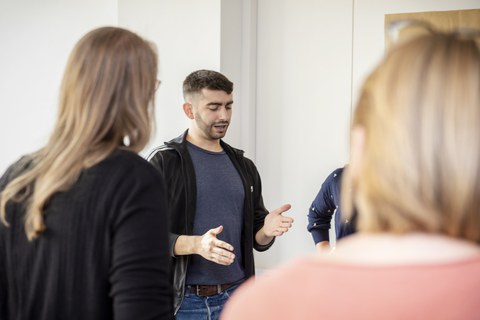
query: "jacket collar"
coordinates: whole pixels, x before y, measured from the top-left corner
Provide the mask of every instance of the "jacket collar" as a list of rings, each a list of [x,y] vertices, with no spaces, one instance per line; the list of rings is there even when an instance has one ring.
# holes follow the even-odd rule
[[[175,138],[167,142],[165,142],[165,145],[174,148],[178,150],[186,150],[186,146],[187,140],[186,138],[188,133],[188,129],[182,133],[182,134]],[[244,151],[233,147],[228,144],[222,140],[220,140],[220,144],[227,154],[231,154],[236,156],[240,158],[244,156]]]

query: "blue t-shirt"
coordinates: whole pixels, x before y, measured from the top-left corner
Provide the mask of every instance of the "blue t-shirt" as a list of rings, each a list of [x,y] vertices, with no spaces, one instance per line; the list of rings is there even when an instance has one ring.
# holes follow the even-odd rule
[[[197,193],[196,198],[196,208],[193,235],[202,235],[211,229],[223,225],[223,231],[216,237],[234,246],[235,261],[229,266],[221,265],[208,260],[199,255],[191,255],[190,264],[187,271],[186,285],[207,285],[232,283],[242,279],[246,276],[242,266],[241,243],[241,237],[243,226],[243,211],[245,194],[244,187],[240,175],[225,152],[213,152],[202,149],[190,143],[187,143],[188,150],[192,159],[195,171]]]

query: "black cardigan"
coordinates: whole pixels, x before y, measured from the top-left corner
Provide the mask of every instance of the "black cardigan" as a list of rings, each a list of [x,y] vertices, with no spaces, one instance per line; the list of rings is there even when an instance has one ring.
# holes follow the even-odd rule
[[[172,287],[169,281],[170,273],[166,194],[163,180],[157,171],[147,162],[137,155],[123,150],[117,150],[110,157],[93,167],[83,171],[77,182],[68,191],[56,193],[47,206],[45,216],[46,231],[31,243],[27,240],[24,230],[24,205],[10,202],[7,206],[7,217],[10,227],[0,226],[0,319],[36,319],[40,320],[81,319],[173,319]],[[0,191],[18,170],[18,163],[10,167],[0,181]]]

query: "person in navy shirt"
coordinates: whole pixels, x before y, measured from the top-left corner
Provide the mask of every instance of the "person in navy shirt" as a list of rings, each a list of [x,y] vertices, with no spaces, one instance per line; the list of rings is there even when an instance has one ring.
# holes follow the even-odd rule
[[[317,248],[321,249],[330,246],[330,240],[329,231],[331,227],[332,218],[335,212],[335,223],[336,239],[340,239],[353,233],[356,231],[356,214],[354,213],[350,219],[342,217],[342,211],[340,206],[340,202],[342,175],[344,171],[345,167],[341,167],[334,170],[325,180],[322,184],[318,193],[310,207],[308,215],[308,224],[307,229],[311,234]]]

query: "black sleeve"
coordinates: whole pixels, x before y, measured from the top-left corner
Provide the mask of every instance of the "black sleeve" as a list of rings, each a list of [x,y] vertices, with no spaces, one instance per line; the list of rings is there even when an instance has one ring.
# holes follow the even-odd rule
[[[162,146],[153,151],[148,157],[147,159],[154,168],[165,178],[164,167],[164,158],[163,153],[162,153],[165,148]],[[175,257],[174,250],[174,246],[176,241],[179,236],[180,235],[169,231],[170,255],[171,257]]]
[[[0,197],[2,192],[8,184],[11,181],[21,173],[27,169],[31,164],[31,156],[23,156],[17,161],[8,167],[7,169],[0,178]],[[6,278],[7,270],[6,266],[6,262],[3,258],[0,262],[0,319],[8,319],[10,315],[8,309],[8,282]],[[7,227],[0,221],[0,252],[6,253],[6,248],[4,247],[5,239],[5,231]]]
[[[4,190],[8,183],[16,177],[21,173],[22,173],[29,168],[32,164],[32,160],[31,156],[23,156],[17,161],[9,166],[2,176],[0,178],[0,192]]]
[[[272,241],[266,245],[261,245],[256,242],[255,236],[258,231],[263,227],[266,215],[270,212],[265,208],[262,193],[262,187],[261,178],[255,165],[251,160],[245,158],[247,170],[249,170],[249,172],[253,181],[253,185],[249,187],[253,197],[254,222],[254,226],[253,241],[254,249],[260,252],[268,250],[273,244],[275,240],[275,237],[273,237]]]
[[[157,171],[145,162],[141,168],[128,173],[116,191],[116,200],[112,208],[113,215],[117,212],[112,228],[112,262],[110,276],[111,290],[110,294],[113,299],[114,318],[122,320],[141,319],[173,319],[173,291],[170,281],[170,265],[166,192],[163,180]]]
[[[6,276],[5,259],[0,259],[0,319],[8,319],[8,307],[7,292],[8,284],[6,280]],[[4,232],[5,226],[2,224],[0,224],[0,252],[5,252],[4,244],[4,236],[5,238]]]

